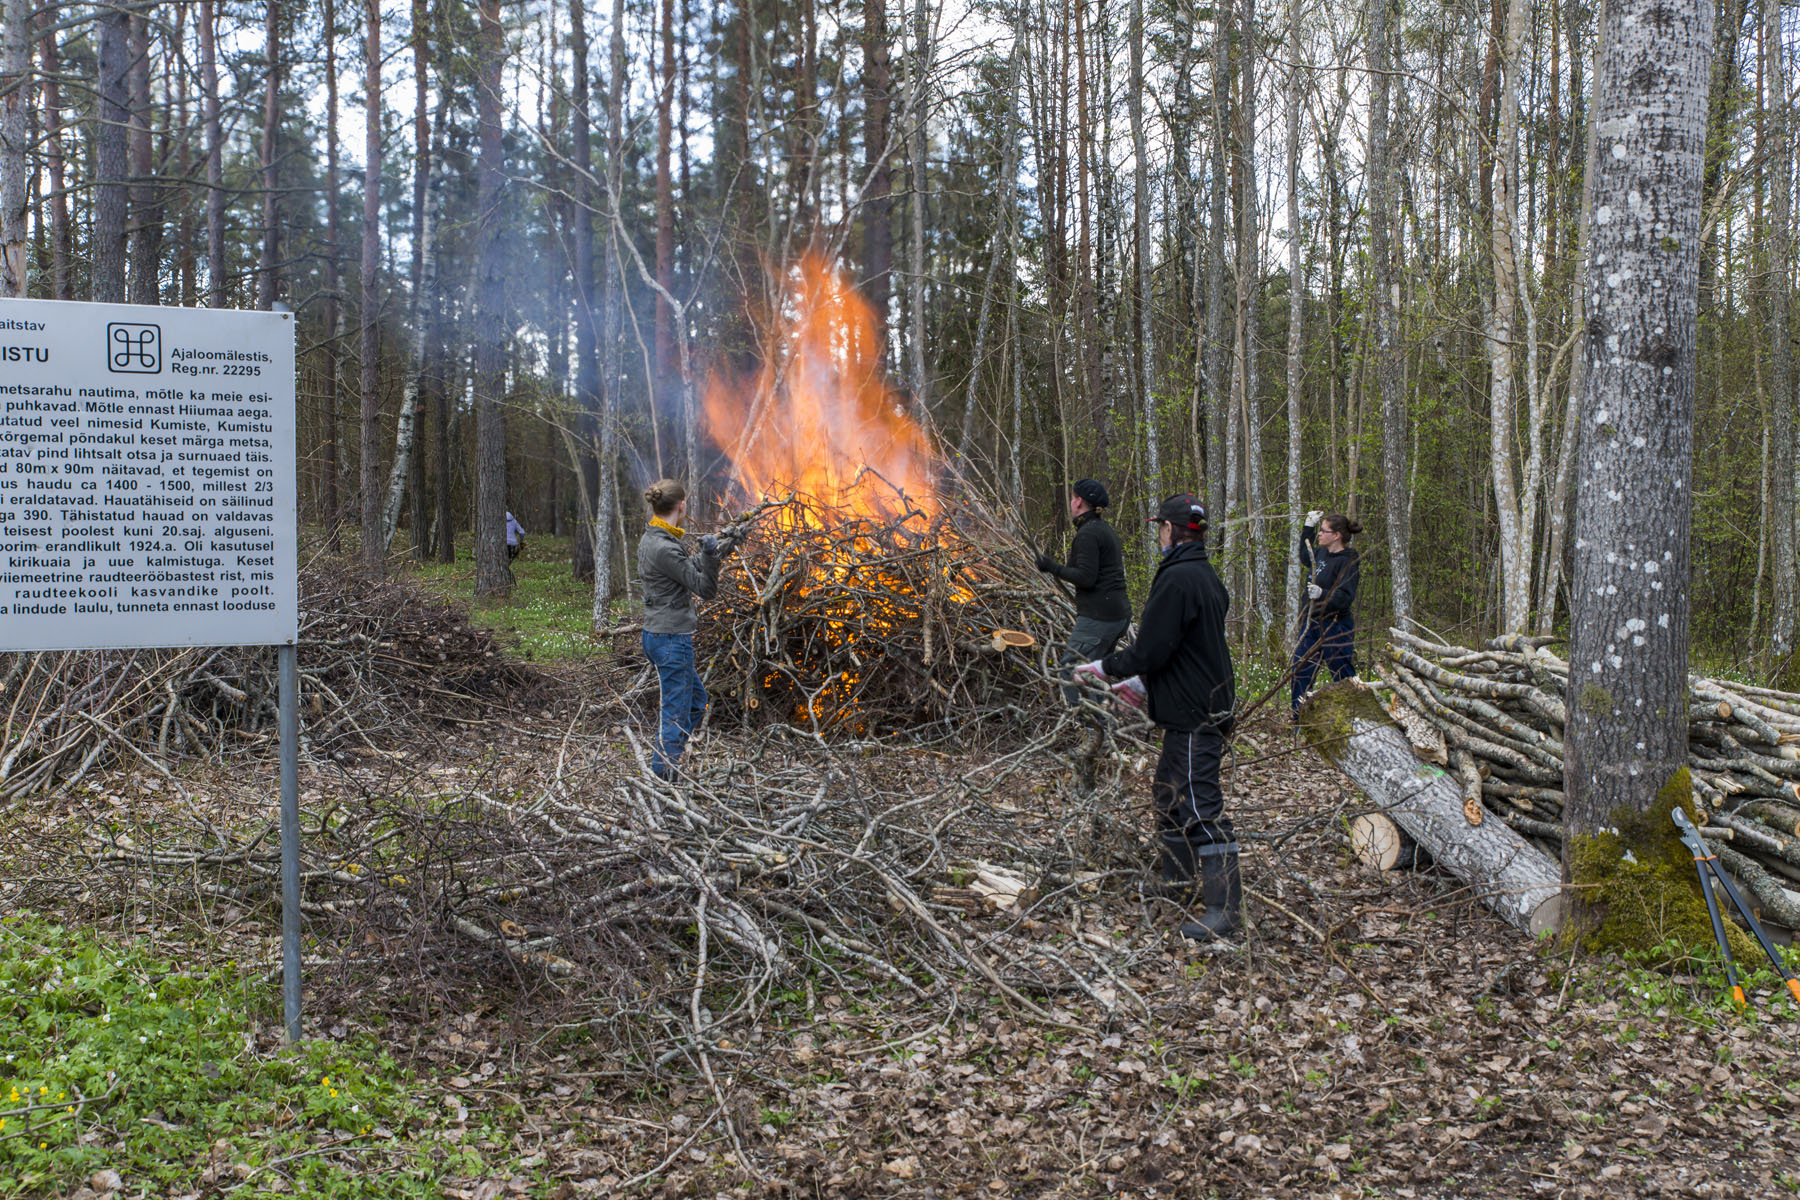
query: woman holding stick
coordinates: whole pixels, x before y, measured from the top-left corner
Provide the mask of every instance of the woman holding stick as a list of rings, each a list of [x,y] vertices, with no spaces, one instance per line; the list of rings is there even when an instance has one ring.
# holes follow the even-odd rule
[[[672,779],[690,734],[705,713],[708,698],[696,667],[693,635],[698,622],[691,598],[711,599],[716,593],[721,560],[737,545],[735,536],[700,538],[698,555],[690,555],[684,541],[688,533],[678,524],[686,514],[685,487],[677,480],[665,479],[653,483],[643,494],[652,515],[638,547],[638,567],[645,598],[642,644],[646,656],[658,671],[661,697],[660,730],[652,755],[652,772],[660,779]]]
[[[1360,577],[1360,558],[1349,542],[1363,528],[1356,519],[1340,513],[1326,514],[1316,510],[1307,513],[1299,549],[1299,561],[1309,572],[1305,612],[1306,621],[1294,653],[1292,696],[1292,721],[1298,722],[1298,708],[1322,663],[1335,681],[1355,675],[1353,606]]]

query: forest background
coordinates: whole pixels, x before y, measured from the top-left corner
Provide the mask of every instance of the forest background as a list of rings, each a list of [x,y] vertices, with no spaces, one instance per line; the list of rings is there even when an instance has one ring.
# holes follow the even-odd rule
[[[71,6],[7,0],[0,35],[0,291],[12,295],[238,307],[289,305],[299,314],[302,517],[332,538],[349,529],[370,572],[399,550],[446,563],[473,530],[478,597],[505,594],[504,513],[573,541],[572,572],[593,582],[596,625],[619,619],[644,482],[668,474],[694,480],[703,522],[737,503],[721,434],[700,413],[708,380],[746,378],[767,355],[789,275],[808,249],[842,265],[878,315],[898,401],[938,439],[946,482],[1017,509],[1023,526],[1055,540],[1068,482],[1089,474],[1108,481],[1126,527],[1162,493],[1203,490],[1242,647],[1275,647],[1293,630],[1301,581],[1292,553],[1305,509],[1342,510],[1364,521],[1364,630],[1407,617],[1466,640],[1503,629],[1547,632],[1567,619],[1567,536],[1584,325],[1580,294],[1596,11],[1578,0],[1433,5],[1063,0],[819,4],[816,0],[514,0],[245,4],[214,0]],[[1794,37],[1778,0],[1720,0],[1708,113],[1693,503],[1693,635],[1697,654],[1776,674],[1786,667],[1796,612],[1791,83]],[[1126,537],[1140,598],[1149,544]]]

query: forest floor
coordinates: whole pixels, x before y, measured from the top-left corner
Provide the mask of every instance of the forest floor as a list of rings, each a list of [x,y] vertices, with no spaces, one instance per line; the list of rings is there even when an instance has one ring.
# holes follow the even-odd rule
[[[1106,1009],[1078,992],[1039,997],[1052,1019],[1034,1019],[975,978],[924,997],[818,970],[787,981],[758,1025],[717,1046],[713,1080],[680,1055],[659,1065],[555,987],[435,994],[356,992],[327,966],[311,970],[305,1047],[282,1048],[277,994],[278,922],[271,910],[110,881],[100,855],[124,832],[139,846],[198,813],[220,828],[261,828],[269,819],[276,763],[267,743],[229,766],[116,770],[65,796],[13,804],[0,865],[0,1113],[0,1195],[191,1197],[285,1193],[312,1196],[988,1196],[1759,1196],[1800,1191],[1800,1017],[1768,971],[1752,977],[1752,1009],[1730,1008],[1717,969],[1700,959],[1631,965],[1555,952],[1518,935],[1434,870],[1373,876],[1349,860],[1338,824],[1316,818],[1354,800],[1347,783],[1277,723],[1261,720],[1240,733],[1224,782],[1246,849],[1249,931],[1240,949],[1210,955],[1173,933],[1182,915],[1125,872],[1040,926],[1129,949],[1127,986],[1143,1003]],[[572,740],[622,773],[639,769],[615,726],[573,729],[600,676],[634,666],[602,660],[564,667],[557,690],[473,728],[430,730],[387,752],[446,784],[527,793]],[[345,788],[346,766],[317,761],[302,768],[301,790],[309,806]],[[737,734],[708,733],[694,753],[729,754]],[[1131,817],[1149,781],[1141,770],[1117,804]],[[968,765],[938,752],[929,769],[953,774]],[[1052,793],[1026,776],[1017,801]],[[647,721],[643,708],[602,720]]]

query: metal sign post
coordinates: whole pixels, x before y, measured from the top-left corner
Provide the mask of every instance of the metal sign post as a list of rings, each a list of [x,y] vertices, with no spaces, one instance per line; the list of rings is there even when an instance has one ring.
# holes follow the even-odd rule
[[[284,1012],[289,1041],[300,1036],[297,757],[298,530],[295,437],[294,323],[292,314],[0,299],[0,651],[275,645],[279,646]]]

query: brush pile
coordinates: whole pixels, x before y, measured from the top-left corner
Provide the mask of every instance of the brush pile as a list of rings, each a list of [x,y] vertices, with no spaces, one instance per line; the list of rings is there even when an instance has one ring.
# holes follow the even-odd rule
[[[691,772],[679,787],[651,778],[629,725],[592,741],[566,741],[535,779],[454,777],[382,760],[337,773],[331,799],[313,799],[303,813],[302,900],[314,970],[308,986],[359,1012],[382,997],[403,1008],[442,998],[525,993],[571,1020],[609,1029],[624,1044],[648,1039],[654,1054],[720,1053],[728,1032],[758,1019],[780,989],[829,978],[833,987],[895,989],[953,1005],[965,984],[992,991],[1040,1017],[1060,996],[1087,995],[1109,1010],[1142,1005],[1122,980],[1153,947],[1123,951],[1108,938],[1067,940],[1041,925],[1098,892],[1102,867],[1137,863],[1139,836],[1127,813],[1110,812],[1118,775],[1099,793],[1015,806],[1054,745],[1087,728],[1073,708],[1024,745],[958,759],[927,753],[887,762],[879,773],[801,731],[777,724],[690,757]],[[91,864],[62,876],[85,903],[131,905],[146,893],[229,921],[254,912],[272,929],[280,915],[279,836],[272,823],[239,830],[169,812],[145,842],[95,830],[84,845]],[[638,770],[622,769],[616,752],[621,733],[638,758]]]
[[[1559,639],[1506,635],[1475,649],[1436,644],[1395,628],[1385,662],[1376,669],[1391,693],[1390,712],[1400,723],[1418,756],[1447,767],[1463,787],[1465,811],[1475,820],[1488,811],[1554,854],[1560,854],[1563,805],[1563,745],[1568,664],[1546,648]],[[1789,889],[1800,887],[1800,695],[1694,676],[1689,678],[1690,766],[1696,805],[1707,819],[1701,830],[1725,863],[1785,925],[1800,927],[1800,908]]]
[[[209,647],[172,650],[36,652],[0,655],[0,799],[73,786],[94,770],[122,761],[162,765],[176,757],[217,758],[274,737],[277,720],[277,653],[262,647]],[[414,732],[421,720],[451,719],[528,696],[540,686],[535,673],[508,660],[490,633],[473,627],[454,607],[401,584],[375,584],[338,565],[315,560],[301,575],[300,675],[306,740],[315,753],[331,753]]]
[[[1073,616],[1070,603],[1039,574],[1018,539],[1006,537],[971,510],[940,506],[933,515],[901,501],[881,511],[830,506],[796,495],[761,511],[722,573],[718,596],[702,615],[696,651],[719,719],[736,717],[747,724],[792,723],[824,735],[878,734],[980,720],[1002,714],[1035,719],[1052,710],[1057,698],[1046,669]]]

